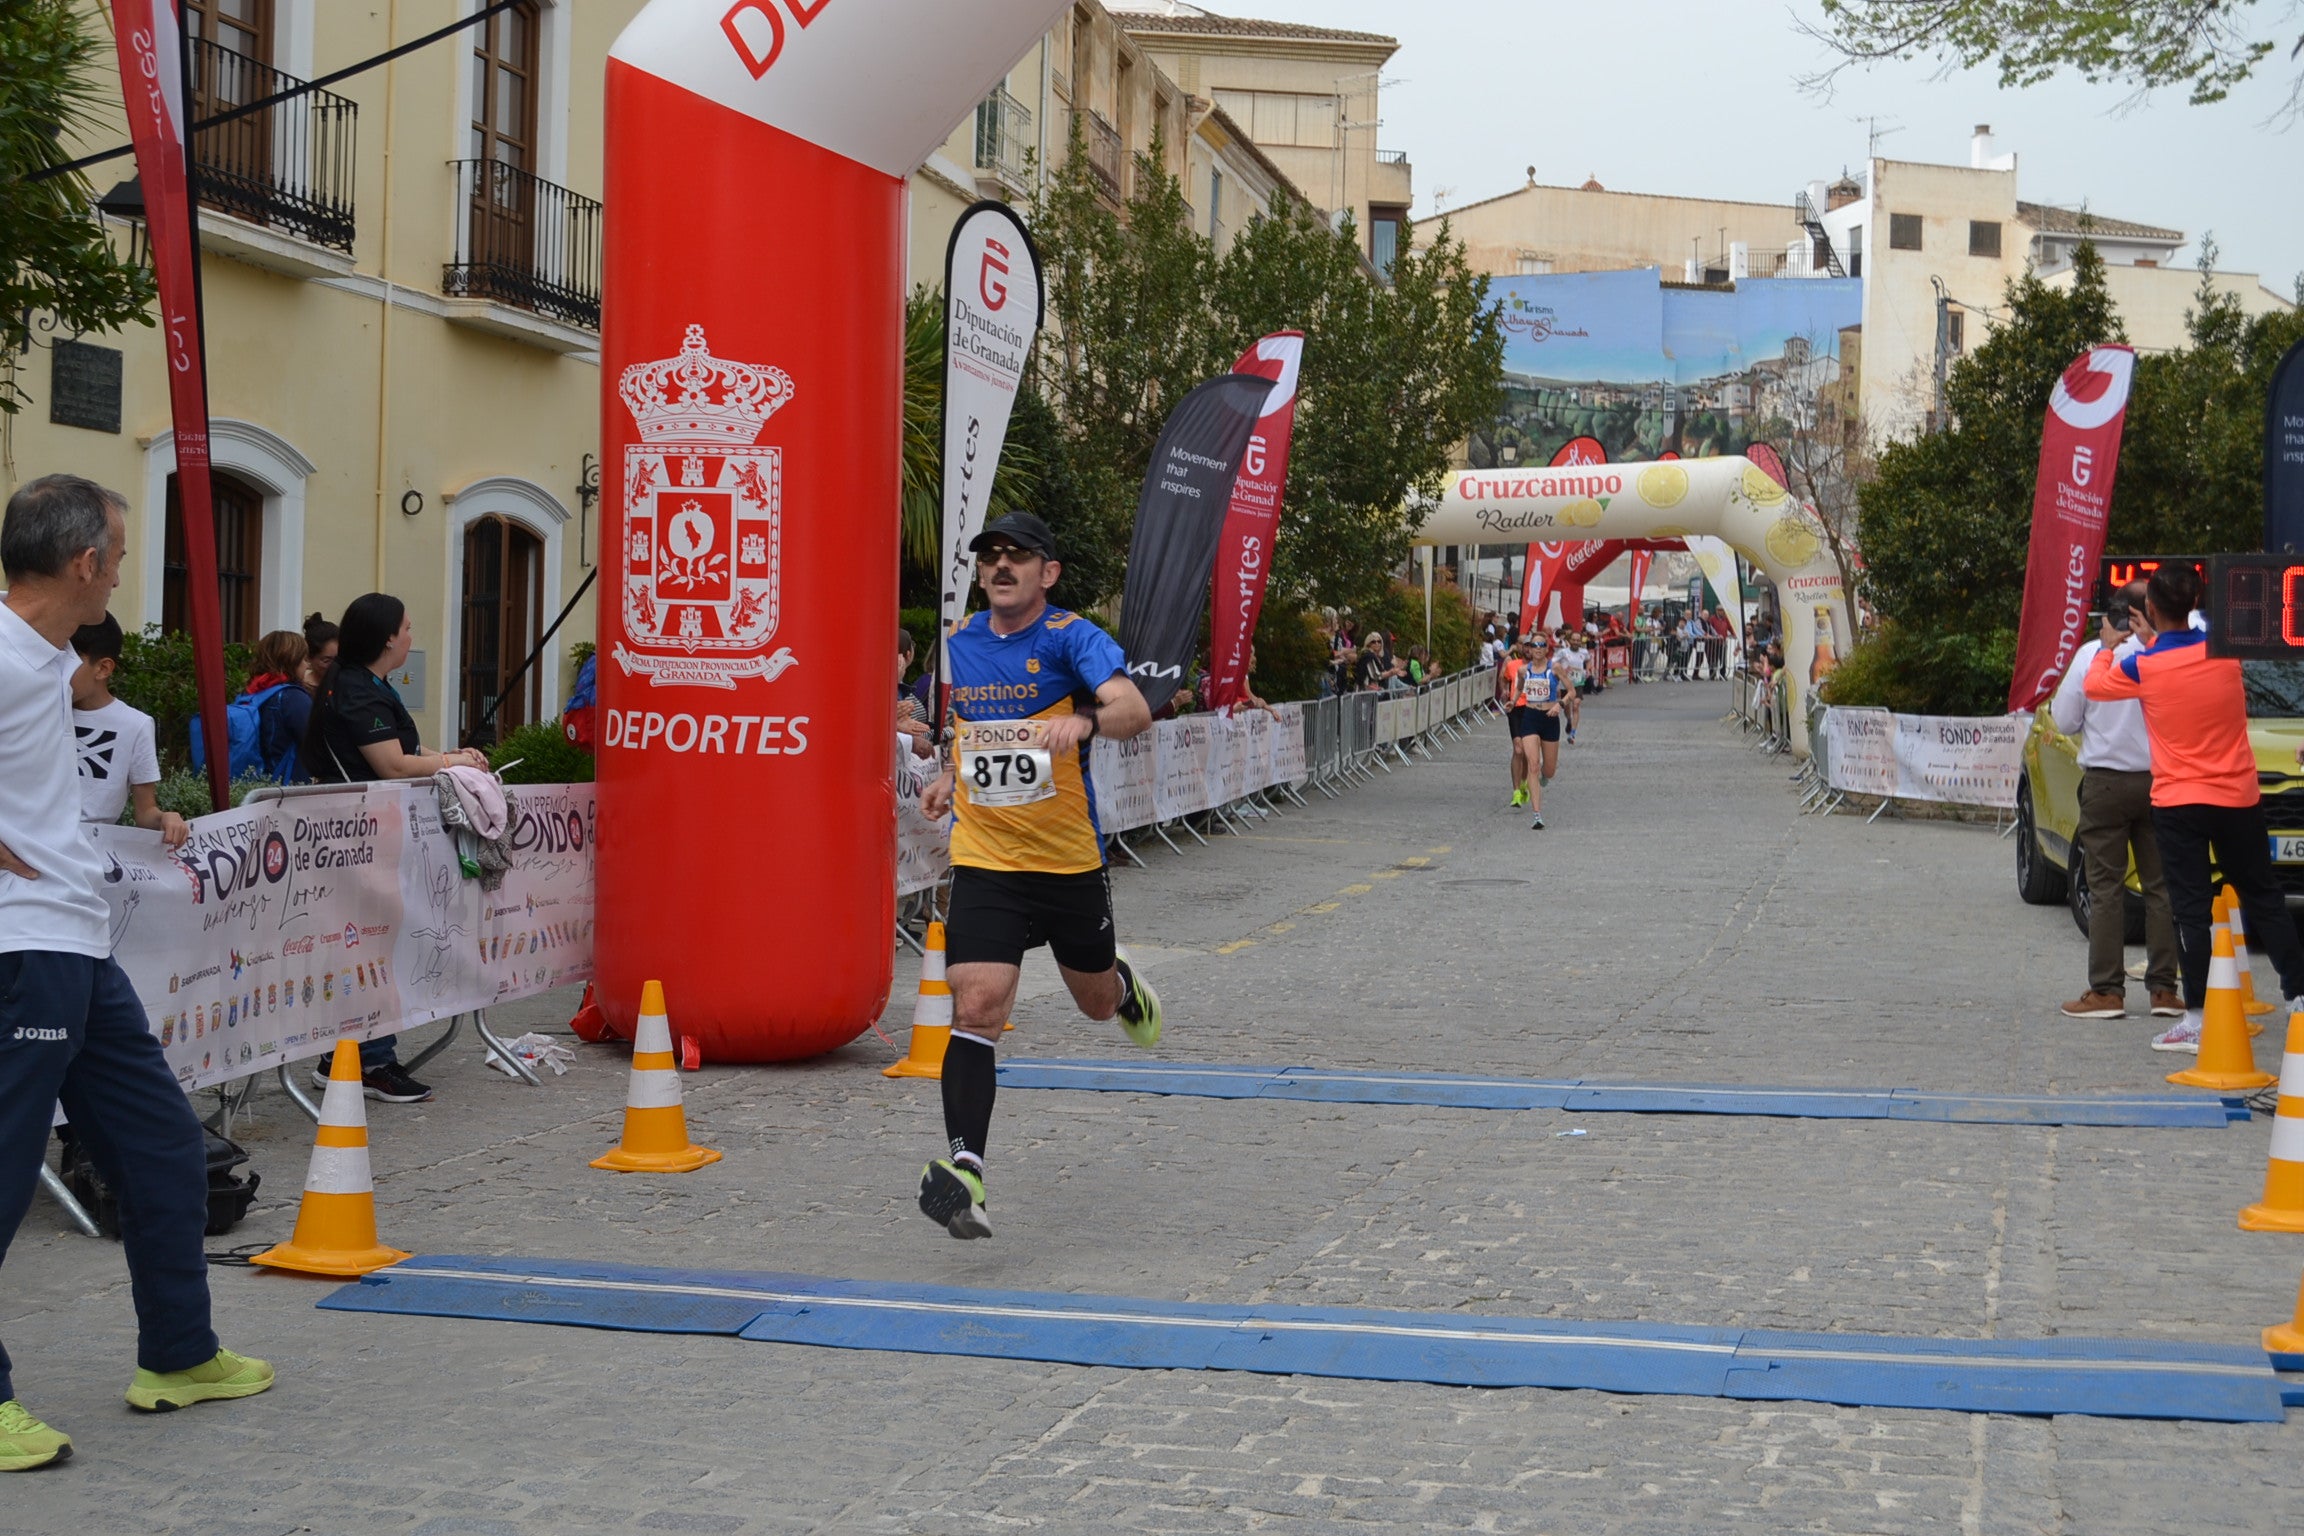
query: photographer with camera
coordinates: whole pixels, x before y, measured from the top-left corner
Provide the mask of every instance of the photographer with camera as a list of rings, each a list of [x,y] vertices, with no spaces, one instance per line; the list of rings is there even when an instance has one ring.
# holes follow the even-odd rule
[[[2151,748],[2153,822],[2180,952],[2184,1014],[2151,1044],[2155,1050],[2197,1053],[2211,956],[2211,845],[2225,880],[2238,891],[2250,938],[2270,955],[2291,1010],[2304,1005],[2304,956],[2274,872],[2260,798],[2257,763],[2249,737],[2241,663],[2207,655],[2207,632],[2189,627],[2188,618],[2201,604],[2200,578],[2188,565],[2164,565],[2148,579],[2145,604],[2131,612],[2131,632],[2140,649],[2119,656],[2120,635],[2107,620],[2082,684],[2089,704],[2140,701]]]
[[[2066,1017],[2096,1019],[2125,1018],[2125,879],[2132,852],[2145,906],[2147,959],[2145,978],[2151,1015],[2180,1019],[2185,1009],[2178,988],[2177,944],[2152,818],[2152,752],[2142,707],[2135,703],[2090,702],[2082,686],[2098,653],[2108,651],[2117,664],[2143,649],[2133,633],[2133,616],[2146,602],[2146,584],[2139,580],[2117,590],[2107,605],[2102,638],[2089,640],[2075,655],[2050,704],[2055,729],[2079,740],[2078,761],[2084,771],[2078,793],[2079,817],[2075,835],[2090,899],[2087,991],[2060,1009]]]

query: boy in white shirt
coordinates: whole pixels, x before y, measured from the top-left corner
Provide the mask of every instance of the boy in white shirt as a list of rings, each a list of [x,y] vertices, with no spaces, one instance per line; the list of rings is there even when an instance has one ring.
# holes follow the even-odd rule
[[[166,847],[180,846],[188,837],[188,824],[180,815],[159,808],[155,792],[160,775],[156,749],[156,727],[152,717],[116,698],[108,688],[121,656],[123,636],[118,622],[108,614],[101,622],[80,627],[73,635],[73,647],[80,659],[70,681],[83,823],[115,825],[132,798],[136,826],[161,832]]]

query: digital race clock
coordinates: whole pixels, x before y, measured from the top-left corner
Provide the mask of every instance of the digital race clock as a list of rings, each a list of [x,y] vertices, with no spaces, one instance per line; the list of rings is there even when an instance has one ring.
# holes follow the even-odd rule
[[[2209,623],[2208,652],[2213,656],[2252,660],[2304,659],[2304,556],[2273,554],[2220,554],[2210,557],[2204,609]]]
[[[2106,608],[2112,593],[2134,581],[2146,580],[2162,566],[2189,564],[2205,585],[2208,578],[2208,557],[2189,555],[2138,555],[2118,556],[2106,555],[2100,561],[2098,584],[2093,596],[2092,607],[2100,612]]]

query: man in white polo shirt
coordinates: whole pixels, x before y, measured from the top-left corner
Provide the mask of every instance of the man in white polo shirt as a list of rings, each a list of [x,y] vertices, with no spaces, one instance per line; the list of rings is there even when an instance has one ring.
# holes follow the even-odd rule
[[[2075,837],[2089,894],[2089,986],[2083,996],[2062,1005],[2061,1013],[2074,1018],[2111,1019],[2126,1015],[2124,955],[2127,872],[2132,852],[2146,909],[2148,1007],[2154,1017],[2183,1017],[2176,936],[2151,816],[2152,757],[2141,704],[2088,700],[2081,687],[2103,643],[2099,637],[2080,646],[2051,702],[2052,721],[2062,734],[2079,737],[2078,760],[2083,769]],[[2113,594],[2107,606],[2106,630],[2120,639],[2115,660],[2134,654],[2141,647],[2128,634],[2130,615],[2143,607],[2145,583],[2135,582]]]
[[[0,1260],[29,1207],[58,1102],[118,1203],[139,1328],[138,1368],[125,1397],[133,1409],[161,1411],[262,1392],[274,1381],[269,1365],[221,1349],[211,1327],[204,1238],[207,1180],[203,1130],[150,1032],[144,1008],[112,954],[100,862],[81,822],[70,691],[74,630],[104,617],[125,546],[124,504],[118,495],[76,476],[50,475],[19,488],[0,519],[0,563],[9,587],[0,605]],[[69,1458],[71,1440],[37,1420],[16,1398],[8,1354],[0,1348],[0,1471],[25,1471]]]

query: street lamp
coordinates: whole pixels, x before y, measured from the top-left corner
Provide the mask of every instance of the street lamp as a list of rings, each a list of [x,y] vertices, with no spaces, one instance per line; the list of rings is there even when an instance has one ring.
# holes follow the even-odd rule
[[[146,207],[139,176],[133,175],[118,183],[99,199],[96,206],[100,213],[122,220],[130,225],[130,265],[140,267],[149,265],[151,250],[146,214]]]

